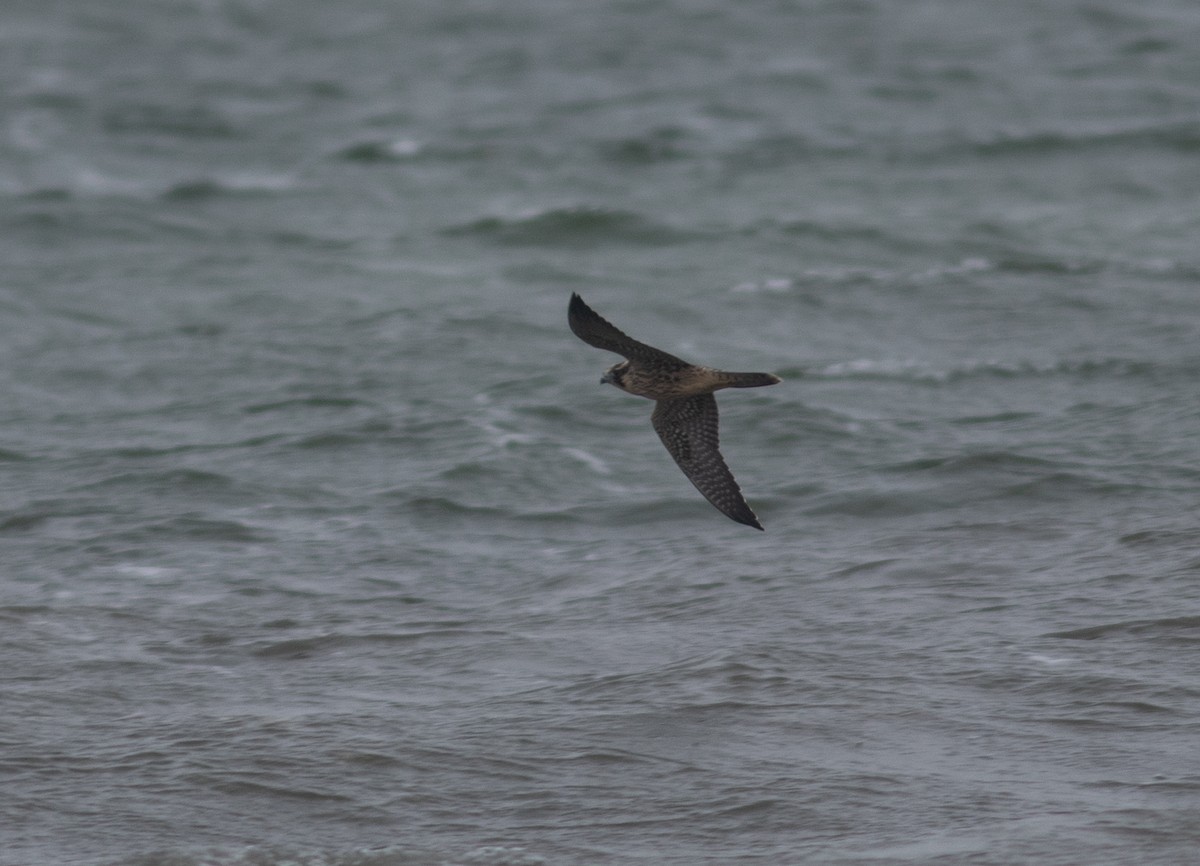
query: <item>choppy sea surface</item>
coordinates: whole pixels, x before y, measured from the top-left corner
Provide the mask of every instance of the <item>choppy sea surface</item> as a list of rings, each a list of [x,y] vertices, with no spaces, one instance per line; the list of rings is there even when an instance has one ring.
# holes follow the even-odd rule
[[[0,10],[0,856],[2,866],[683,866],[687,865],[1195,863],[1200,762],[1200,8],[1189,0],[994,3],[990,0],[451,2],[445,0],[5,0]],[[781,386],[720,393],[723,450],[767,532],[736,525],[708,506],[672,463],[649,426],[649,404],[597,382],[614,357],[579,342],[565,326],[572,291],[630,334],[695,362],[782,375]]]

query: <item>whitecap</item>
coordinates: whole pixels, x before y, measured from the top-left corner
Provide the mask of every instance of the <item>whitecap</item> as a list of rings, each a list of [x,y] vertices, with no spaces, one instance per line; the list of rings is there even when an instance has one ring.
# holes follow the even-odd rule
[[[564,453],[589,467],[590,469],[599,474],[607,475],[611,474],[611,468],[600,458],[582,449],[570,447],[567,447],[562,449]]]

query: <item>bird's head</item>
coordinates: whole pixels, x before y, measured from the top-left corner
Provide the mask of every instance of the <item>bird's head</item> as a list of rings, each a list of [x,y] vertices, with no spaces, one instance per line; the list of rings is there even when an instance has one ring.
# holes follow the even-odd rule
[[[611,367],[605,372],[600,381],[601,384],[612,384],[619,388],[624,388],[623,377],[629,366],[629,361],[624,361]]]

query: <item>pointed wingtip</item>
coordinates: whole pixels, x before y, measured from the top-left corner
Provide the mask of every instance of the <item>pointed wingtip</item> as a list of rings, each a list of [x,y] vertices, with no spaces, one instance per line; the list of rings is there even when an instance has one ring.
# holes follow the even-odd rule
[[[568,315],[569,321],[585,318],[596,315],[587,305],[578,293],[572,291],[568,308]]]
[[[618,340],[628,341],[628,338],[587,305],[578,293],[572,292],[568,310],[568,323],[570,328],[579,338],[593,346],[621,354],[621,347],[610,345]]]
[[[766,531],[755,514],[743,500],[742,508],[736,508],[728,510],[718,507],[729,518],[740,524],[752,527],[760,531]]]
[[[740,507],[736,506],[725,513],[734,520],[745,525],[752,527],[760,531],[765,531],[765,530],[758,517],[741,495],[739,489]]]

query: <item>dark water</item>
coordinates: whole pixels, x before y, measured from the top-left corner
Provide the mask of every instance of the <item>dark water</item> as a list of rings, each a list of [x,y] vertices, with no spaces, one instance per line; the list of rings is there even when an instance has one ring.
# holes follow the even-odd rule
[[[0,864],[362,866],[669,864],[1192,863],[1200,798],[1200,255],[1200,11],[1192,2],[643,2],[539,3],[64,0],[0,6]],[[572,290],[633,335],[695,361],[782,374],[782,386],[721,394],[724,451],[767,533],[726,521],[680,476],[648,426],[649,404],[596,383],[613,358],[574,339],[564,319]]]

